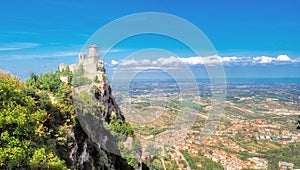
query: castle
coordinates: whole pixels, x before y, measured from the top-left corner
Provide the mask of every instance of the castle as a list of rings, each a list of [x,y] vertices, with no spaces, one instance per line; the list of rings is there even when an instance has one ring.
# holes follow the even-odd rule
[[[103,61],[100,61],[99,58],[98,50],[98,46],[94,45],[90,45],[88,51],[88,57],[86,57],[85,53],[81,52],[78,55],[79,64],[78,65],[74,64],[69,65],[69,68],[72,73],[76,72],[78,69],[80,65],[82,65],[87,74],[87,76],[89,79],[93,79],[102,72],[104,66]],[[64,64],[60,64],[59,67],[59,71],[62,71],[68,66]],[[65,79],[67,78],[63,78],[61,79]]]
[[[99,59],[98,50],[98,46],[94,45],[90,45],[92,46],[89,46],[88,58],[85,57],[85,53],[81,52],[80,52],[78,56],[79,60],[79,65],[83,64],[82,65],[84,66],[86,65],[90,65],[93,64],[91,65],[97,64],[97,62]]]
[[[90,45],[92,46],[89,46],[88,55],[87,59],[85,55],[83,52],[80,52],[78,56],[79,60],[79,65],[82,65],[84,69],[85,70],[86,70],[88,78],[93,79],[97,75],[98,69],[98,68],[103,67],[103,62],[101,61],[99,61],[98,46],[94,45]]]

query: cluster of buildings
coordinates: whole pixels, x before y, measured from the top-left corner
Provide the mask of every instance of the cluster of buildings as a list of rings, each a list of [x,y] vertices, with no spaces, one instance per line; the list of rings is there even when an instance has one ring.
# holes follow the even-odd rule
[[[254,154],[256,151],[249,151],[241,147],[240,145],[233,141],[234,135],[244,134],[244,140],[252,140],[260,134],[258,140],[271,140],[275,142],[277,141],[284,145],[287,142],[292,142],[299,141],[300,137],[300,133],[295,131],[282,130],[282,124],[270,123],[263,119],[252,119],[246,120],[232,119],[230,126],[226,125],[222,122],[218,127],[214,135],[210,136],[204,141],[200,143],[199,137],[200,133],[194,133],[198,131],[192,130],[188,130],[188,137],[181,141],[176,141],[175,146],[176,150],[183,150],[187,151],[191,155],[197,157],[197,155],[203,155],[208,158],[216,162],[221,163],[226,170],[249,169],[268,169],[268,162],[266,159],[257,157],[252,157],[245,160],[240,160],[238,153],[243,152],[248,152]],[[155,139],[158,140],[154,143],[162,143],[170,139],[179,134],[184,133],[179,131],[178,129],[178,133],[172,132],[172,136],[164,135]],[[183,160],[182,155],[175,152],[170,152],[171,158],[178,163],[181,160]],[[284,165],[288,167],[293,164],[285,163],[280,163],[280,167],[284,167]],[[198,161],[197,166],[201,167],[201,163]]]
[[[196,141],[188,143],[180,143],[176,144],[176,148],[185,150],[192,155],[198,156],[196,155],[200,154],[203,155],[207,157],[216,162],[217,162],[221,163],[226,170],[233,170],[249,168],[256,169],[267,169],[268,163],[269,162],[265,159],[256,157],[248,158],[247,160],[243,160],[239,159],[237,154],[229,153],[224,150],[218,148],[219,143],[217,142],[223,142],[218,138],[213,138],[208,141],[203,142],[203,145],[199,145],[195,143]],[[223,144],[227,145],[227,147],[231,148],[231,147],[237,151],[245,151],[234,143],[227,139],[223,140],[229,142],[229,144],[228,145],[224,143]],[[178,155],[174,155],[174,159],[180,159],[180,157],[175,157]]]
[[[226,135],[234,137],[235,136],[239,134],[242,134],[245,140],[250,141],[254,139],[252,138],[256,138],[256,140],[269,140],[276,141],[280,143],[285,144],[291,142],[299,141],[300,139],[300,133],[296,131],[284,130],[282,130],[282,125],[277,123],[268,123],[266,120],[262,119],[251,119],[247,120],[231,119],[232,125],[228,127],[227,128],[224,124],[220,124],[220,125],[216,132],[216,135]]]
[[[168,130],[154,137],[153,135],[148,137],[147,140],[152,140],[153,144],[162,144],[166,143],[170,146],[174,146],[178,150],[185,150],[192,156],[196,157],[200,155],[204,156],[216,162],[221,163],[225,170],[250,169],[268,169],[268,160],[256,156],[248,158],[245,160],[241,160],[239,153],[243,152],[247,152],[251,154],[255,154],[256,150],[248,150],[242,147],[232,139],[236,139],[236,135],[243,135],[241,140],[250,142],[254,140],[268,140],[282,144],[299,141],[300,139],[300,133],[296,131],[291,131],[283,128],[283,125],[258,118],[256,119],[242,119],[230,117],[226,117],[230,120],[230,123],[220,122],[214,134],[209,137],[204,141],[200,141],[200,134],[198,130],[192,129],[179,129],[175,131],[170,131]],[[169,149],[169,153],[172,160],[176,162],[178,166],[184,166],[180,163],[184,159],[182,155]],[[285,163],[281,162],[278,167],[288,167],[287,169],[291,168],[292,163]],[[204,126],[201,123],[197,122],[195,126],[200,127]],[[197,162],[197,166],[202,167],[201,162]],[[149,152],[148,158],[153,158]],[[185,139],[183,138],[183,134],[187,134]],[[169,141],[173,138],[173,142]],[[181,169],[187,169],[185,167]]]

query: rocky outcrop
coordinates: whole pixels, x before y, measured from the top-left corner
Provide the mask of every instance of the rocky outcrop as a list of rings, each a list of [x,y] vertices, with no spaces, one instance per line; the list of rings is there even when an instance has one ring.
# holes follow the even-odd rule
[[[112,95],[112,91],[111,86],[110,86],[106,75],[104,71],[104,74],[98,74],[100,81],[99,83],[96,83],[96,87],[97,87],[102,90],[100,90],[100,95],[99,93],[96,99],[97,99],[99,105],[104,106],[103,115],[105,121],[109,121],[110,116],[114,116],[123,121],[124,121],[124,117],[122,114],[120,109],[118,105],[115,101],[113,96]]]
[[[61,158],[65,160],[67,165],[71,169],[95,169],[120,170],[133,169],[133,167],[129,166],[125,159],[123,159],[120,155],[112,153],[108,151],[100,145],[93,139],[87,135],[82,126],[78,121],[75,127],[69,130],[72,132],[68,134],[68,142],[64,145],[58,145],[57,151]]]
[[[72,169],[107,169],[111,170],[116,169],[120,169],[124,170],[129,169],[134,169],[132,166],[128,165],[126,159],[122,158],[120,152],[117,140],[115,138],[107,128],[106,129],[104,124],[108,122],[112,116],[124,122],[125,119],[120,110],[112,95],[111,89],[104,70],[104,68],[96,74],[98,78],[97,82],[93,81],[92,83],[86,84],[81,86],[73,87],[72,98],[74,108],[76,115],[76,122],[74,127],[68,128],[65,131],[67,138],[67,142],[62,145],[57,145],[58,155],[66,161],[68,167]]]

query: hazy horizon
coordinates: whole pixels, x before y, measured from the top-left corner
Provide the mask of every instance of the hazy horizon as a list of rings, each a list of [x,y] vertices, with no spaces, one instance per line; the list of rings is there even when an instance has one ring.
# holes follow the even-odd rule
[[[1,21],[0,32],[2,36],[0,40],[0,68],[18,76],[23,80],[29,77],[31,71],[37,74],[56,70],[60,63],[71,64],[77,62],[77,55],[91,36],[104,25],[121,17],[135,13],[152,11],[171,14],[182,18],[190,22],[200,29],[214,47],[224,67],[226,78],[300,78],[300,65],[300,19],[299,15],[300,1],[296,0],[287,1],[281,0],[272,2],[266,1],[237,1],[231,0],[224,2],[216,1],[196,2],[191,0],[173,3],[172,0],[160,1],[156,0],[140,3],[136,1],[125,2],[115,1],[106,2],[94,1],[83,3],[66,0],[60,1],[26,1],[14,0],[3,2],[0,13]],[[183,62],[194,70],[198,68],[203,71],[201,64],[195,58],[195,54],[183,43],[170,37],[149,34],[134,36],[120,42],[110,50],[109,55],[104,58],[108,70],[117,66],[134,52],[149,48],[160,49],[171,52],[177,57],[181,58]],[[97,41],[100,51],[100,57],[107,48],[101,38]],[[188,28],[181,27],[181,31],[188,35]],[[147,63],[137,62],[142,67],[147,67]],[[110,38],[114,38],[116,34],[112,33]],[[162,57],[153,55],[150,57]]]

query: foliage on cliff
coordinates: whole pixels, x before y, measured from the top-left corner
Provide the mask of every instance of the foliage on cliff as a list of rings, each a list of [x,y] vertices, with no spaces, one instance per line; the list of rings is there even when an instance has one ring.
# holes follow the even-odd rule
[[[47,139],[51,138],[51,135],[55,135],[59,130],[51,128],[57,131],[51,133],[48,124],[52,119],[50,114],[44,109],[50,105],[50,103],[44,92],[35,92],[30,89],[25,88],[24,84],[20,80],[5,73],[0,73],[0,131],[1,135],[0,142],[1,147],[0,150],[0,169],[34,169],[38,168],[57,169],[66,169],[66,165],[65,162],[55,155],[55,150],[49,147],[49,142]]]
[[[133,169],[121,156],[115,155],[98,146],[86,133],[76,117],[75,110],[73,105],[71,83],[74,75],[67,69],[62,72],[57,71],[38,75],[31,73],[30,77],[24,84],[17,78],[5,73],[0,73],[0,147],[0,169]],[[60,76],[68,76],[68,83],[64,83],[60,81]],[[87,79],[79,79],[79,85],[83,80],[85,84]]]

